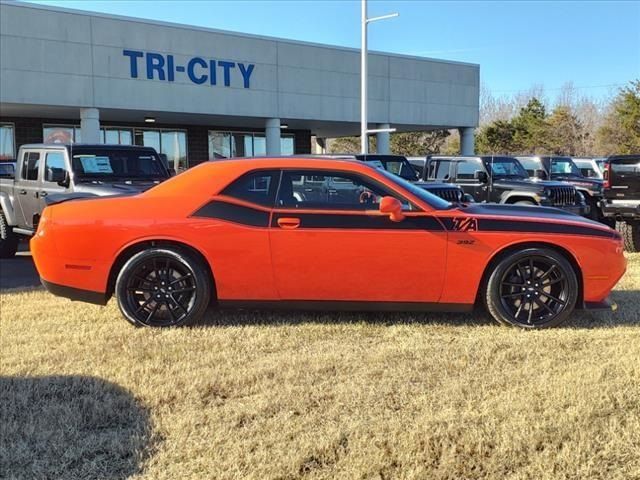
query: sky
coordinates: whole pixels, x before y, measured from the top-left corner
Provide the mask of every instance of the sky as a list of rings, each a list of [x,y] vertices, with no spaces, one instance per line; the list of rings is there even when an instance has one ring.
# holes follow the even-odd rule
[[[496,96],[509,95],[528,90],[532,86],[543,86],[547,95],[552,98],[570,81],[579,93],[604,99],[633,79],[640,79],[640,1],[492,1],[369,0],[369,17],[398,12],[400,17],[369,24],[369,49],[480,64],[482,83]],[[38,0],[34,3],[136,17],[355,48],[360,47],[360,0],[354,0],[234,0],[109,0]]]

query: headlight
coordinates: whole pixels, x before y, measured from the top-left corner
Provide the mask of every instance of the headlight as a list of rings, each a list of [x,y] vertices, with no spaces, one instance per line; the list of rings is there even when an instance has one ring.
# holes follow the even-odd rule
[[[576,197],[579,203],[584,204],[582,203],[586,203],[585,198],[583,193],[579,191],[576,191]]]
[[[543,192],[543,195],[546,197],[551,197],[552,193],[551,189],[547,188],[545,188]]]

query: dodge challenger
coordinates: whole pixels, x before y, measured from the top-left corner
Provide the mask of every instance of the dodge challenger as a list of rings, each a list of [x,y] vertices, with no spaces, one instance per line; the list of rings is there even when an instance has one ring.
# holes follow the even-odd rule
[[[543,207],[450,203],[394,175],[361,162],[335,159],[282,157],[205,162],[139,195],[90,199],[50,198],[30,245],[43,284],[52,294],[103,305],[114,295],[124,317],[134,325],[160,327],[190,325],[202,318],[209,307],[400,311],[468,311],[481,304],[497,322],[533,329],[560,325],[577,309],[614,308],[607,296],[626,270],[621,237],[611,228],[561,210]]]

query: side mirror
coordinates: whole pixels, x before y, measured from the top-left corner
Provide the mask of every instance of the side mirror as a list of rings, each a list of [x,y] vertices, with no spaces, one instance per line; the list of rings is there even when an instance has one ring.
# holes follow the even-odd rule
[[[547,176],[546,173],[546,171],[542,169],[535,169],[534,172],[534,177],[543,180],[545,180]]]
[[[69,186],[69,175],[67,171],[63,169],[59,168],[47,168],[46,173],[45,181],[58,184],[59,185],[65,187],[65,188]]]
[[[474,179],[478,180],[481,183],[488,183],[489,179],[486,171],[478,170],[474,172]]]
[[[172,167],[170,167],[168,168],[169,176],[172,177],[177,175],[177,174],[176,170]]]
[[[379,211],[384,214],[388,214],[391,221],[396,222],[402,221],[405,217],[402,211],[402,206],[401,202],[397,199],[390,196],[386,196],[381,199],[379,206]]]

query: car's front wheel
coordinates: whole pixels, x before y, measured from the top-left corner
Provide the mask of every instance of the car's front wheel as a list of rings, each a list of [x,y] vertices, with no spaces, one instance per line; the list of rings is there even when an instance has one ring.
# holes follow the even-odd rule
[[[486,284],[484,299],[487,310],[498,322],[530,329],[536,329],[557,326],[566,320],[575,308],[578,296],[578,282],[575,271],[565,256],[554,250],[543,248],[528,248],[522,251],[510,253],[498,261]]]
[[[212,286],[208,272],[200,260],[190,253],[181,249],[167,248],[149,248],[134,255],[124,264],[116,280],[115,290],[119,307],[122,313],[128,321],[137,326],[162,327],[183,326],[195,323],[203,316],[210,302]]]

